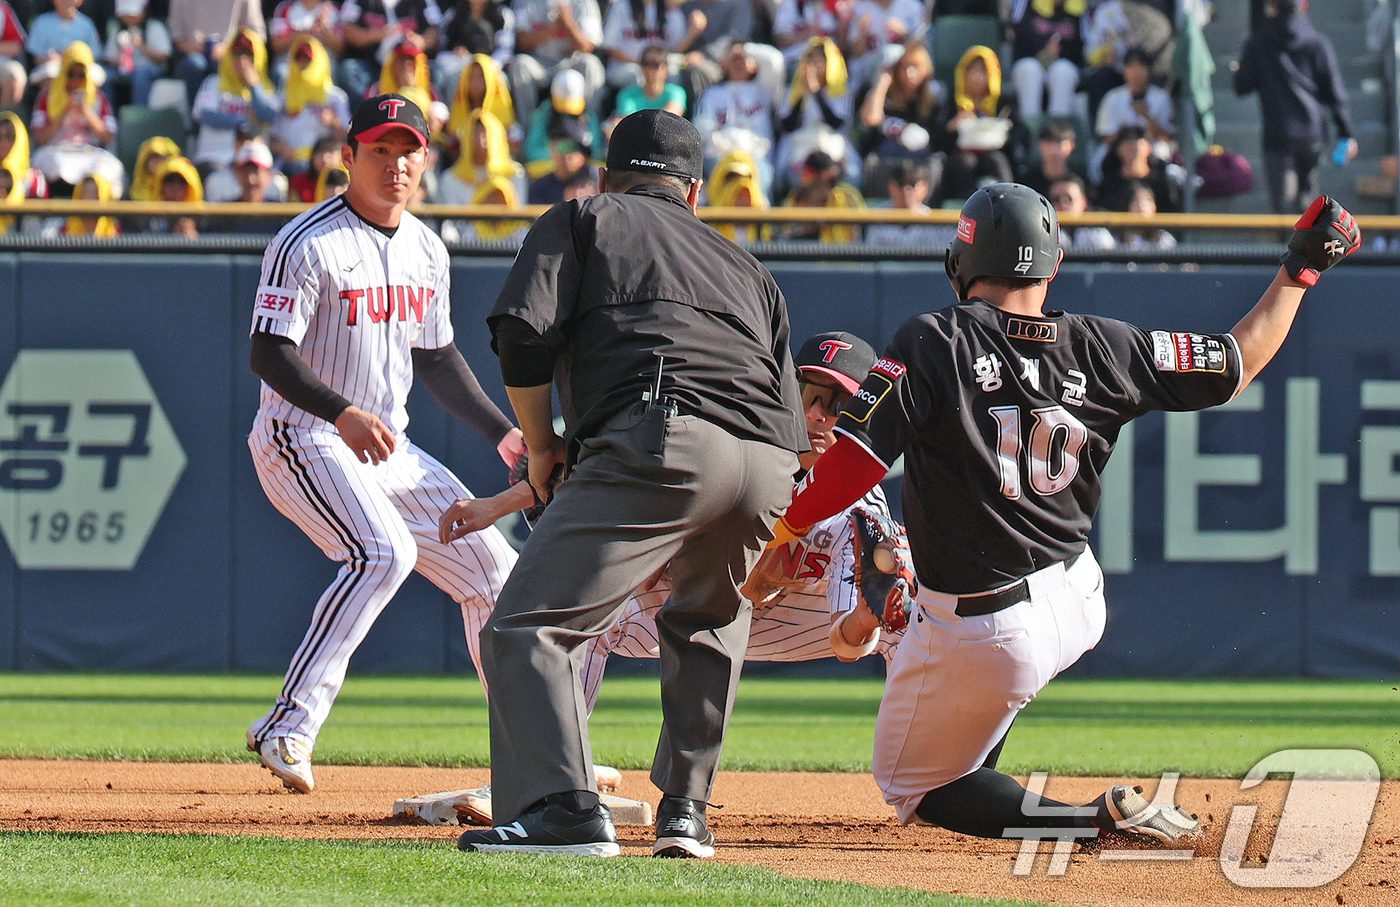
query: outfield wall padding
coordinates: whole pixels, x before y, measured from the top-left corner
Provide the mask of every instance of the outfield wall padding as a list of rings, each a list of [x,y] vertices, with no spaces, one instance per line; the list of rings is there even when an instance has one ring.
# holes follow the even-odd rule
[[[258,387],[247,366],[249,316],[260,269],[257,257],[21,253],[0,256],[0,375],[18,374],[20,353],[71,350],[71,367],[50,388],[8,381],[0,407],[0,506],[7,532],[0,558],[0,670],[282,671],[305,630],[312,606],[337,569],[295,527],[275,512],[258,486],[245,445]],[[1312,291],[1285,349],[1244,397],[1219,411],[1140,419],[1124,437],[1111,467],[1094,545],[1106,570],[1110,617],[1104,640],[1074,671],[1097,676],[1396,676],[1400,642],[1395,603],[1400,594],[1400,313],[1389,297],[1400,269],[1375,267],[1332,272]],[[1053,285],[1056,307],[1122,318],[1150,329],[1228,331],[1258,297],[1273,275],[1265,266],[1151,269],[1088,264],[1065,269]],[[789,300],[795,342],[820,330],[849,329],[881,346],[906,317],[953,301],[940,262],[867,264],[773,263],[772,269]],[[457,606],[415,575],[388,608],[355,658],[353,671],[470,672]],[[153,453],[104,454],[139,433],[109,407],[148,406],[95,373],[93,350],[130,351],[177,440],[184,467],[169,470],[168,492],[131,567],[94,566],[112,535],[112,549],[133,539],[132,513],[164,494],[159,475],[138,486],[122,480],[166,456],[152,428]],[[510,266],[502,259],[456,260],[451,298],[458,344],[493,399],[508,407],[483,320]],[[454,422],[420,389],[410,404],[412,440],[448,464],[480,495],[504,488],[505,470],[492,447]],[[103,487],[103,465],[115,462],[112,487]],[[514,521],[507,528],[518,543],[525,531]]]

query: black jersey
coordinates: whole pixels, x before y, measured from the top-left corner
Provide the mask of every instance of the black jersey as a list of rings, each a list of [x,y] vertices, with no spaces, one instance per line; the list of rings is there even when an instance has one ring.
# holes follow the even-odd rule
[[[1082,552],[1100,498],[1102,473],[1123,424],[1151,410],[1196,410],[1223,403],[1237,392],[1241,376],[1240,354],[1232,336],[1148,331],[1108,318],[1052,312],[1038,319],[1009,314],[984,301],[975,299],[905,321],[839,420],[837,430],[859,442],[886,466],[905,455],[903,506],[916,570],[922,584],[945,593],[966,594],[991,590]]]
[[[769,272],[748,253],[694,216],[680,190],[668,186],[644,184],[622,194],[612,192],[553,207],[535,222],[524,241],[488,321],[499,340],[498,324],[510,316],[526,322],[556,353],[556,376],[571,451],[617,414],[640,402],[654,380],[658,353],[667,357],[662,391],[686,413],[700,416],[738,438],[760,441],[795,452],[809,449],[790,346],[786,302]]]

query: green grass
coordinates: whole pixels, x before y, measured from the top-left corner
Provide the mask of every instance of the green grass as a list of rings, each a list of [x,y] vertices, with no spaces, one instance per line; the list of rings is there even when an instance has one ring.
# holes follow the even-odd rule
[[[341,907],[364,905],[459,905],[463,907],[513,907],[520,904],[709,907],[808,907],[812,904],[947,907],[1007,907],[1020,902],[980,899],[791,878],[757,867],[637,858],[595,860],[463,854],[440,843],[291,841],[272,838],[111,834],[77,835],[0,833],[0,905],[192,905],[269,904]]]
[[[1400,693],[1391,682],[1298,681],[1059,681],[1052,683],[1018,719],[1000,763],[1003,770],[1146,777],[1168,769],[1199,777],[1239,777],[1265,754],[1293,747],[1355,748],[1371,753],[1387,778],[1400,777]],[[0,756],[114,758],[198,761],[253,758],[241,749],[243,729],[270,706],[281,681],[270,676],[28,675],[0,675]],[[421,678],[351,676],[316,747],[321,763],[482,766],[489,763],[487,715],[480,687],[473,677]],[[726,769],[868,771],[881,681],[749,677],[741,683],[724,759]],[[642,676],[606,679],[591,728],[597,761],[633,769],[649,767],[660,723],[656,680]]]
[[[464,855],[440,843],[288,841],[268,838],[135,835],[0,834],[0,905],[168,904],[405,905],[684,905],[690,907],[741,905],[1001,905],[1013,903],[794,879],[755,867],[629,858],[601,861]],[[1000,766],[1014,772],[1150,776],[1169,769],[1196,776],[1238,777],[1269,752],[1296,747],[1358,748],[1372,753],[1388,778],[1400,777],[1400,693],[1392,683],[1298,681],[1242,682],[1064,681],[1053,683],[1018,719]],[[245,726],[268,708],[281,682],[275,677],[71,675],[0,675],[0,756],[207,760],[251,759],[240,747]],[[481,690],[474,678],[351,677],[317,745],[321,763],[482,766],[488,762],[487,716]],[[724,759],[728,769],[868,770],[881,681],[749,677],[741,685]],[[649,765],[660,720],[655,679],[616,676],[606,681],[591,728],[598,760],[633,769]]]

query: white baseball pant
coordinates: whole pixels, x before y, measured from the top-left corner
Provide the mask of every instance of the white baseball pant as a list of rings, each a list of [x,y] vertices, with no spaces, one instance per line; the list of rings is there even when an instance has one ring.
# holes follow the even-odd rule
[[[260,483],[273,505],[300,528],[330,559],[341,562],[339,573],[316,604],[309,629],[293,657],[275,706],[249,729],[256,740],[288,735],[312,746],[344,681],[349,659],[409,573],[415,569],[460,604],[468,640],[476,638],[518,556],[494,526],[447,546],[438,541],[438,518],[454,500],[471,494],[447,468],[403,437],[387,460],[375,465],[361,463],[333,428],[309,429],[259,417],[248,440]],[[471,648],[478,675],[483,676],[476,648]]]
[[[1070,568],[1058,563],[1025,577],[1030,598],[997,613],[968,617],[956,616],[957,596],[920,589],[917,611],[892,659],[876,724],[873,768],[876,781],[903,824],[911,823],[923,795],[977,770],[1006,733],[1016,715],[1054,677],[1095,646],[1103,634],[1106,616],[1102,572],[1088,546]]]

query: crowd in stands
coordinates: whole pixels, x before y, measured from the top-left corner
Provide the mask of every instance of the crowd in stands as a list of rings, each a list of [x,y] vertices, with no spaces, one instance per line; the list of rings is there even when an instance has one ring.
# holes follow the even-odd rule
[[[991,180],[1022,180],[1048,196],[1059,210],[1175,211],[1181,209],[1183,180],[1169,85],[1173,0],[456,0],[0,0],[0,188],[7,198],[126,198],[169,203],[173,215],[119,226],[109,218],[0,218],[0,229],[113,236],[120,228],[194,236],[203,231],[270,232],[277,224],[236,218],[222,224],[176,213],[180,204],[204,201],[314,201],[344,190],[341,143],[355,104],[371,94],[394,90],[416,101],[428,115],[434,142],[419,202],[492,205],[548,204],[593,194],[611,129],[628,112],[663,107],[693,119],[705,141],[706,203],[728,207],[886,208],[914,212],[954,206]],[[771,228],[720,224],[730,237],[924,246],[947,242],[949,227],[914,224],[803,223]],[[1067,247],[1171,243],[1164,231],[1065,230]],[[512,239],[524,234],[524,222],[441,222],[448,239]],[[121,130],[143,128],[133,111],[167,107],[183,112],[185,128],[124,137]]]

